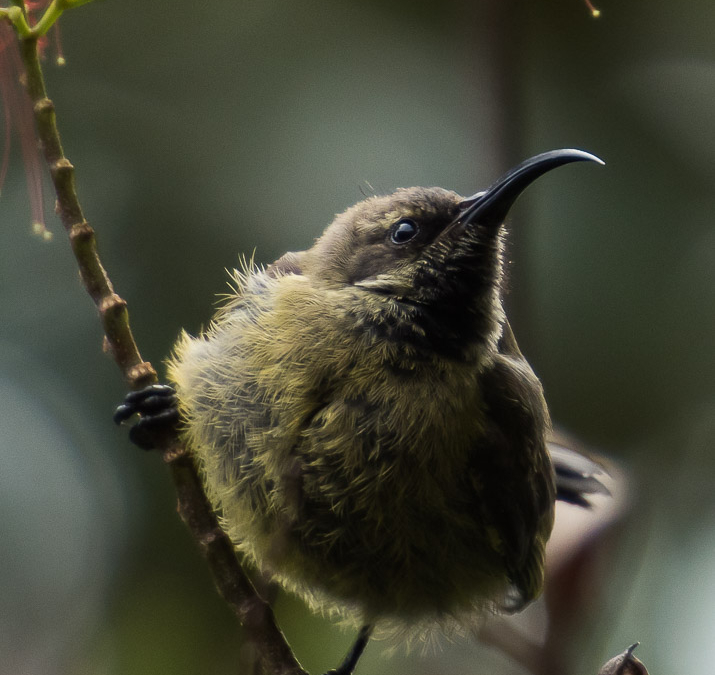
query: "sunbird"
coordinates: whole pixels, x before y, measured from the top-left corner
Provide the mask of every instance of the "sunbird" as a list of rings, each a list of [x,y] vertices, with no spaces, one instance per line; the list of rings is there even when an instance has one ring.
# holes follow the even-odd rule
[[[317,610],[347,618],[361,628],[355,645],[334,674],[350,675],[373,630],[407,632],[426,625],[464,624],[490,610],[516,611],[540,595],[544,577],[544,550],[552,529],[556,498],[586,506],[588,494],[605,489],[596,477],[601,469],[587,458],[549,446],[550,419],[541,384],[518,347],[503,306],[505,216],[521,192],[539,176],[566,163],[602,160],[582,150],[564,149],[540,154],[515,167],[486,190],[466,198],[446,189],[413,187],[366,199],[338,215],[308,251],[288,253],[266,268],[250,266],[234,275],[235,289],[201,336],[181,335],[167,369],[172,386],[158,385],[130,394],[114,415],[117,422],[142,415],[129,434],[136,444],[150,448],[167,428],[177,429],[199,462],[208,496],[232,542],[249,562]]]

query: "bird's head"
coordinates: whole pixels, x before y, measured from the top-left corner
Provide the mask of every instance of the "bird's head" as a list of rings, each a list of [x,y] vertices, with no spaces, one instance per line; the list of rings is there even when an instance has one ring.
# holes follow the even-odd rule
[[[552,169],[570,162],[581,161],[602,162],[595,156],[579,150],[555,150],[529,159],[507,173],[488,189],[465,198],[454,192],[440,188],[401,188],[392,194],[366,199],[337,216],[312,248],[305,253],[305,269],[315,279],[336,286],[349,285],[409,302],[426,304],[448,300],[449,295],[462,290],[472,296],[479,295],[481,289],[498,284],[501,272],[500,256],[502,224],[510,208],[524,189],[537,178]]]
[[[311,249],[299,254],[289,254],[277,264],[309,276],[314,283],[335,289],[351,289],[366,300],[365,307],[384,306],[388,312],[422,323],[418,332],[429,334],[451,334],[455,343],[464,343],[465,339],[494,337],[502,320],[501,298],[503,222],[510,208],[524,189],[541,175],[563,164],[579,161],[603,162],[595,156],[580,150],[565,149],[544,153],[527,160],[504,175],[490,187],[467,198],[441,188],[402,188],[389,195],[369,198],[339,214]]]

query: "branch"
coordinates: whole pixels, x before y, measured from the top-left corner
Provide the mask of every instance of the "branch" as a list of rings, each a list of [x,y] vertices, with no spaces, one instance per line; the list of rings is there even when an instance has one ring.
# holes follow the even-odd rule
[[[27,22],[23,9],[17,6],[14,6],[6,8],[0,8],[0,19],[7,20],[14,28],[20,38],[23,39],[32,35],[32,30]]]
[[[8,20],[13,26],[21,39],[44,36],[65,11],[93,1],[94,0],[52,0],[42,16],[34,25],[30,26],[27,19],[24,2],[20,0],[11,0],[14,6],[7,8],[0,8],[0,19]]]
[[[32,102],[36,126],[57,197],[57,211],[68,235],[86,289],[97,307],[104,332],[105,349],[110,352],[132,389],[137,389],[157,381],[157,373],[150,363],[142,360],[130,329],[126,303],[115,291],[97,253],[94,231],[85,219],[75,190],[74,168],[64,154],[57,127],[54,105],[47,95],[37,48],[38,37],[42,34],[38,26],[45,32],[64,10],[90,0],[56,0],[34,27],[30,28],[21,9],[12,7],[0,10],[0,17],[10,21],[19,35],[20,49],[26,72],[26,86]],[[199,544],[221,594],[233,610],[257,651],[264,670],[272,675],[305,675],[277,625],[271,607],[262,600],[238,562],[232,543],[221,529],[205,494],[193,458],[175,436],[162,448],[165,461],[169,464],[178,496],[178,511]],[[47,15],[53,6],[53,14]]]

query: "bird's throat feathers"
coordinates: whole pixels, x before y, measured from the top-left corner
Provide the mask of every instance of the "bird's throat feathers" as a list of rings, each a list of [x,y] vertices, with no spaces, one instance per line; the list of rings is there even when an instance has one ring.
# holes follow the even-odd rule
[[[378,357],[387,368],[396,372],[411,373],[439,360],[477,366],[496,351],[504,320],[501,298],[502,266],[502,235],[492,238],[492,249],[477,258],[452,250],[448,259],[438,247],[412,265],[406,273],[372,278],[357,284],[329,284],[300,268],[302,254],[288,254],[266,270],[247,265],[234,275],[235,291],[216,320],[218,325],[226,321],[243,323],[267,349],[282,349],[284,354],[294,349],[309,347],[325,358],[328,354],[345,363],[362,361],[367,353]],[[299,359],[312,360],[304,353]]]

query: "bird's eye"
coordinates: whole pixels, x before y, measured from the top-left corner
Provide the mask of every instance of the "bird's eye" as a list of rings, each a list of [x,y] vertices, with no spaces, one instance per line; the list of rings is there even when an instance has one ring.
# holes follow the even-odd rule
[[[402,219],[393,226],[391,230],[391,241],[396,244],[402,244],[412,239],[418,233],[418,227],[414,221],[407,219]]]

